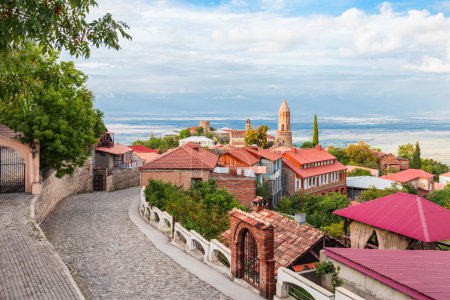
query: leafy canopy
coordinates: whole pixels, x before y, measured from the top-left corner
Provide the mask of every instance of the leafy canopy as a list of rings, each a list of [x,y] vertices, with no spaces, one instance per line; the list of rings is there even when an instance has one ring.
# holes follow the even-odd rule
[[[251,129],[246,132],[245,137],[245,141],[246,145],[256,145],[261,148],[266,148],[268,147],[267,142],[267,131],[269,130],[269,126],[263,125],[255,129]]]
[[[346,149],[346,153],[349,159],[349,164],[353,165],[364,166],[370,168],[378,168],[378,159],[372,150],[369,144],[362,142],[357,143],[349,145]]]
[[[415,147],[410,163],[410,168],[417,169],[421,169],[421,151],[420,146],[418,142],[417,141]]]
[[[41,149],[40,158],[43,171],[54,169],[59,177],[73,173],[76,167],[82,166],[91,153],[92,148],[105,129],[102,119],[102,113],[93,106],[94,98],[92,94],[85,86],[87,78],[82,72],[76,70],[73,63],[58,61],[58,54],[54,49],[45,54],[41,47],[37,47],[28,42],[21,48],[5,54],[0,61],[0,123],[4,124],[17,132],[23,133],[22,142],[31,143],[37,140],[40,144]],[[18,99],[24,101],[14,101]]]
[[[87,17],[91,8],[97,6],[97,2],[93,0],[9,0],[0,2],[0,52],[15,50],[28,41],[35,41],[41,46],[44,52],[54,49],[59,50],[68,50],[71,55],[89,57],[90,53],[90,46],[99,47],[103,46],[119,50],[119,38],[131,39],[130,35],[125,31],[129,28],[127,24],[121,21],[115,21],[109,13],[95,20],[88,21]]]
[[[344,148],[340,148],[332,146],[331,146],[329,147],[328,148],[328,152],[334,156],[335,156],[338,161],[344,165],[348,165],[350,159],[349,158],[346,152],[346,149]]]

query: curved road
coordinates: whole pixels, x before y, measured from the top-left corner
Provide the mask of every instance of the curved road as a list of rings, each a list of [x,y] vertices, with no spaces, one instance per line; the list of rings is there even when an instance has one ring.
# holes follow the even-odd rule
[[[139,195],[138,187],[109,193],[91,193],[76,195],[63,200],[53,213],[49,216],[41,226],[46,235],[70,270],[75,280],[87,299],[228,299],[223,294],[191,274],[153,246],[153,245],[128,218],[128,209],[130,202]]]

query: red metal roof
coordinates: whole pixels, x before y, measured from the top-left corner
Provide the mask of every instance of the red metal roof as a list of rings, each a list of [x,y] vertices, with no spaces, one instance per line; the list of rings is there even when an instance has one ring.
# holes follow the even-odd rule
[[[233,149],[225,153],[225,154],[229,154],[248,166],[252,166],[260,161],[259,160],[259,159],[254,156],[247,151],[242,148],[236,148],[238,149]]]
[[[277,154],[268,149],[264,149],[249,147],[251,146],[247,146],[243,148],[242,148],[255,156],[259,158],[263,158],[269,160],[273,162],[277,160],[282,158],[282,156],[281,154]]]
[[[116,155],[121,155],[130,152],[134,151],[133,150],[132,148],[119,144],[115,143],[112,147],[97,147],[96,150],[97,151],[111,154]]]
[[[405,193],[397,193],[391,195],[339,210],[335,211],[334,214],[364,223],[379,228],[400,234],[420,241],[429,242],[441,241],[450,239],[450,211],[432,202],[418,196]]]
[[[314,246],[326,235],[323,232],[315,228],[305,224],[298,224],[294,221],[272,210],[264,209],[258,212],[254,211],[248,213],[235,208],[229,214],[237,217],[254,226],[273,226],[274,228],[275,268],[277,269],[282,266],[288,267],[296,261],[300,257],[310,250]],[[230,240],[230,231],[222,232],[222,237],[227,240]]]
[[[218,159],[217,155],[194,144],[189,143],[181,147],[176,148],[165,153],[161,155],[142,167],[141,166],[141,170],[164,169],[214,169],[217,163]]]
[[[325,150],[319,147],[315,147],[317,148],[304,148],[297,149],[296,147],[293,151],[287,152],[283,155],[289,159],[292,159],[303,165],[304,164],[323,161],[328,160],[335,160],[336,158]]]
[[[312,167],[305,169],[301,169],[293,162],[284,157],[283,156],[283,160],[282,160],[286,167],[287,167],[296,173],[299,177],[304,178],[308,178],[314,176],[325,174],[338,171],[346,170],[346,167],[339,162],[337,161],[331,164],[314,167]]]
[[[415,299],[449,299],[450,291],[450,252],[446,251],[416,250],[377,250],[363,249],[341,248],[325,248],[325,255],[344,264],[393,288]]]
[[[381,178],[390,180],[395,181],[401,183],[409,182],[409,181],[420,178],[424,178],[428,179],[433,177],[433,174],[431,174],[425,171],[418,169],[409,169],[403,171],[386,175],[382,176],[381,177]]]
[[[133,149],[135,153],[158,153],[158,150],[152,149],[142,145],[135,145],[131,146],[128,146]]]

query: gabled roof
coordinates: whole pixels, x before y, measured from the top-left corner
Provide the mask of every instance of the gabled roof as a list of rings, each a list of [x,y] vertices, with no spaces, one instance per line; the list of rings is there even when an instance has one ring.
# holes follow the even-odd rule
[[[235,148],[237,149],[233,149],[221,155],[225,155],[228,154],[234,157],[240,161],[248,166],[252,166],[260,161],[259,160],[259,159],[254,156],[247,151],[242,148]]]
[[[414,250],[383,250],[340,248],[326,248],[324,252],[325,255],[389,286],[415,299],[448,299],[450,292],[450,251]]]
[[[259,226],[274,226],[275,269],[282,267],[289,267],[300,257],[310,250],[314,246],[326,235],[321,231],[315,228],[305,224],[298,224],[294,221],[272,210],[264,209],[258,212],[254,211],[247,213],[237,209],[235,209],[229,214],[239,214],[242,219],[251,224],[255,225],[260,224]],[[230,232],[229,230],[222,234],[223,238],[230,240]]]
[[[142,145],[132,145],[134,146],[129,146],[129,148],[132,148],[135,153],[158,153],[158,150],[152,149]]]
[[[282,156],[281,154],[277,154],[268,149],[254,148],[249,146],[245,146],[247,147],[242,148],[253,155],[258,158],[263,158],[269,160],[273,162],[282,158]]]
[[[337,161],[331,164],[324,165],[315,167],[312,167],[304,169],[300,169],[298,165],[297,165],[293,162],[285,157],[284,156],[282,160],[286,167],[287,167],[296,173],[299,177],[304,178],[325,174],[333,172],[341,171],[346,170],[346,167],[339,162]]]
[[[431,174],[425,171],[418,169],[409,169],[403,171],[386,175],[382,176],[381,177],[381,178],[395,181],[401,183],[405,183],[412,180],[420,178],[423,178],[428,179],[433,177],[433,174]]]
[[[368,189],[371,187],[375,187],[376,189],[383,190],[392,187],[393,184],[397,183],[394,181],[384,179],[370,176],[356,176],[354,177],[347,177],[347,187],[357,188],[362,189]]]
[[[418,196],[400,192],[394,194],[363,203],[359,205],[345,208],[334,212],[334,214],[364,223],[379,228],[394,232],[424,242],[430,242],[441,241],[450,239],[450,211],[432,202]]]
[[[101,152],[107,153],[115,155],[121,155],[133,151],[133,149],[129,147],[117,143],[113,143],[115,144],[111,147],[98,147],[94,150]]]
[[[299,148],[301,149],[295,148],[293,151],[287,152],[284,155],[289,158],[294,160],[303,165],[304,164],[312,163],[317,162],[328,160],[332,160],[336,159],[334,156],[322,148],[317,147],[315,148]]]
[[[202,148],[197,145],[190,143],[186,144],[186,145],[176,148],[165,153],[161,155],[147,164],[140,168],[141,170],[164,169],[214,169],[217,163],[218,159],[217,155]]]
[[[450,172],[442,174],[439,176],[446,177],[450,177]]]

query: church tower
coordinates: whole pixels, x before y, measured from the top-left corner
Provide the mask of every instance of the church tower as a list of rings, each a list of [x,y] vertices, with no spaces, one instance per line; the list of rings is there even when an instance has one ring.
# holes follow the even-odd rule
[[[251,130],[251,123],[249,117],[246,121],[245,131],[247,132]]]
[[[290,126],[290,110],[285,100],[283,100],[279,110],[278,117],[278,128],[276,140],[276,145],[291,148],[292,146],[292,134]]]

